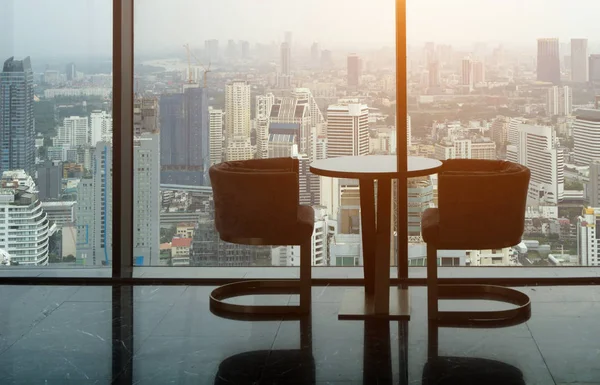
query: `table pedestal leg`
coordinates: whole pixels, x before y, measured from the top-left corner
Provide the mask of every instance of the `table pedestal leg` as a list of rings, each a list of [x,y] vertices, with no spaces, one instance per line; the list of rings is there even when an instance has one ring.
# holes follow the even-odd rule
[[[390,291],[390,250],[391,246],[390,239],[391,225],[390,221],[391,207],[391,179],[379,179],[377,186],[377,234],[375,266],[375,313],[380,314],[389,314]]]

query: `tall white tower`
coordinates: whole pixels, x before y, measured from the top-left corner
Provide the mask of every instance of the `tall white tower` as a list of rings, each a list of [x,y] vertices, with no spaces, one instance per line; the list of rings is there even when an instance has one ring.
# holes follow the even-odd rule
[[[327,156],[330,157],[368,155],[369,151],[369,129],[368,125],[369,113],[367,105],[359,103],[359,100],[346,100],[334,105],[330,105],[327,111]]]
[[[210,166],[222,162],[223,144],[223,114],[222,110],[209,107],[209,150]]]
[[[226,85],[225,108],[226,141],[241,139],[250,139],[251,125],[251,92],[250,85],[245,81],[234,81]]]

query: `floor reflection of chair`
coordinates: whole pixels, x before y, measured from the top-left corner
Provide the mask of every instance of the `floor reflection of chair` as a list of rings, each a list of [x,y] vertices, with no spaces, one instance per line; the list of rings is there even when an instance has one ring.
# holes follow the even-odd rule
[[[300,245],[300,259],[292,262],[300,266],[300,280],[260,280],[236,282],[218,287],[210,294],[210,307],[235,313],[274,315],[305,314],[310,313],[311,303],[311,240],[314,224],[314,211],[311,206],[299,205],[299,187],[298,160],[290,158],[274,158],[227,162],[212,166],[209,171],[213,190],[215,210],[215,225],[222,241],[240,244],[273,246],[286,245]],[[229,298],[253,294],[300,294],[300,305],[284,306],[264,306],[242,305],[223,301]]]
[[[525,385],[523,374],[518,368],[502,362],[494,360],[479,358],[463,357],[439,356],[439,332],[440,324],[435,321],[429,321],[428,328],[428,360],[423,370],[422,385]],[[526,319],[499,322],[495,325],[488,323],[485,327],[502,327],[526,321]],[[468,327],[470,326],[454,324],[454,327]]]
[[[299,349],[273,350],[260,350],[240,353],[230,357],[221,362],[214,383],[216,385],[252,385],[256,384],[269,385],[289,384],[294,385],[311,385],[316,383],[316,374],[315,363],[312,352],[312,333],[310,316],[303,316],[299,318],[300,324],[300,345]],[[267,320],[267,318],[258,318],[254,316],[244,320]],[[227,319],[231,317],[226,315]],[[222,314],[214,313],[221,316]]]

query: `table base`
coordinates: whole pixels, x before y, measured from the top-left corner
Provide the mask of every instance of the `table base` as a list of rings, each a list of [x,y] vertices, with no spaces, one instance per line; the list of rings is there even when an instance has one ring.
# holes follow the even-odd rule
[[[374,299],[372,295],[365,295],[364,288],[349,289],[345,292],[338,317],[339,320],[355,320],[382,319],[404,321],[410,320],[410,316],[409,289],[402,289],[395,287],[390,287],[390,300],[389,313],[377,314],[374,310]]]

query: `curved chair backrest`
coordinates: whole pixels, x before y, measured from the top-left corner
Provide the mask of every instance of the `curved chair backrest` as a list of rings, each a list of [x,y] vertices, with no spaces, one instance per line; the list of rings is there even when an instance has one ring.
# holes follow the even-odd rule
[[[234,239],[255,238],[268,238],[274,234],[280,233],[288,228],[293,229],[297,221],[297,213],[299,202],[298,160],[291,158],[272,158],[220,163],[209,168],[209,174],[213,190],[215,210],[215,226],[222,239],[230,242]]]
[[[519,243],[524,230],[524,220],[530,174],[529,169],[522,165],[506,161],[455,159],[445,161],[438,178],[439,204],[439,231],[441,243],[450,243],[457,249],[464,247],[468,249],[495,249],[513,246]]]

